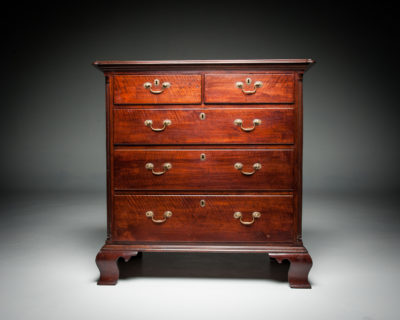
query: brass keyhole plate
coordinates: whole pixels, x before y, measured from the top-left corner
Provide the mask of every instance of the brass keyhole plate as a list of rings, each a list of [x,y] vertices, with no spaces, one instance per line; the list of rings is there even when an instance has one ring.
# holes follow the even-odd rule
[[[206,156],[203,152],[200,156],[200,160],[202,161],[206,160]]]
[[[200,116],[199,116],[201,120],[205,120],[206,116],[205,113],[200,113]]]
[[[200,205],[201,207],[205,207],[206,203],[206,201],[202,199],[201,201],[200,199]]]

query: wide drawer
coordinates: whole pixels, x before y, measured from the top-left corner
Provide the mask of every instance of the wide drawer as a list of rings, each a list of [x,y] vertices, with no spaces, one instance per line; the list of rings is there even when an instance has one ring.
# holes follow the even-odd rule
[[[205,77],[205,103],[294,103],[294,78],[293,74],[207,74]]]
[[[184,110],[162,109],[114,109],[114,144],[120,144],[146,145],[159,144],[294,144],[295,115],[293,108],[267,109],[235,108],[237,109],[188,109]]]
[[[116,149],[114,153],[114,189],[119,190],[289,190],[294,188],[294,169],[293,165],[294,155],[293,149],[225,149],[221,150],[209,149],[139,149]]]
[[[244,241],[253,242],[293,242],[294,217],[293,210],[293,195],[233,196],[194,196],[170,195],[166,196],[152,195],[116,195],[114,201],[112,227],[112,241],[133,241],[152,242],[156,241],[169,242],[187,241],[200,242],[240,242]]]
[[[201,103],[201,75],[158,75],[119,75],[114,77],[114,104],[194,104]]]

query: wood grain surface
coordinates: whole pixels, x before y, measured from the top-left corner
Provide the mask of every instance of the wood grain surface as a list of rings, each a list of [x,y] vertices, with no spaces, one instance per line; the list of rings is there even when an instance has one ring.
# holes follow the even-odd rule
[[[171,144],[293,144],[295,131],[295,113],[293,108],[278,108],[274,109],[256,108],[208,109],[164,109],[114,109],[114,144],[148,145]],[[163,128],[163,123],[166,119],[171,120],[171,124],[163,131],[157,133],[143,123],[147,120],[152,120],[154,129]],[[243,120],[242,126],[246,129],[254,127],[253,121],[257,119],[261,120],[261,124],[256,126],[252,132],[246,132],[233,122],[237,119]],[[204,113],[204,120],[199,116]]]
[[[293,74],[205,74],[205,103],[293,103],[294,99],[294,78]],[[254,84],[257,80],[262,82],[262,87],[258,88],[254,94],[244,94],[241,89],[236,86],[236,82],[244,82],[243,90],[250,91],[254,89]],[[251,84],[246,84],[246,80],[248,77],[252,80]]]
[[[114,104],[174,104],[201,103],[201,75],[166,75],[158,74],[156,75],[119,75],[114,77]],[[166,82],[170,82],[170,87],[164,89],[162,93],[158,94],[154,94],[144,87],[144,83],[148,82],[152,84],[154,90],[162,90],[162,83]],[[159,80],[160,84],[156,87],[154,83],[155,78]]]
[[[191,150],[169,149],[144,150],[130,149],[114,150],[114,189],[119,190],[274,190],[278,189],[291,190],[294,186],[294,177],[293,166],[294,154],[293,149],[240,149],[231,149],[219,150],[213,149]],[[163,171],[163,163],[172,163],[172,168],[162,175],[157,176],[145,168],[146,163],[154,163],[154,171],[159,172]],[[233,166],[238,162],[243,163],[243,171],[248,172],[254,171],[253,164],[259,163],[263,166],[251,176],[244,175]],[[206,158],[203,162],[200,154],[205,154]]]
[[[174,196],[114,196],[114,215],[112,233],[113,241],[197,241],[205,242],[222,241],[290,242],[293,238],[293,196],[289,195],[283,196],[185,196],[178,195]],[[255,220],[252,225],[244,225],[232,216],[237,210],[243,213],[243,221],[252,221],[252,212],[257,211],[261,213],[261,217]],[[155,223],[144,214],[149,210],[154,211],[154,219],[163,219],[164,211],[172,211],[172,216],[163,223]],[[206,202],[204,208],[199,204],[202,199]]]

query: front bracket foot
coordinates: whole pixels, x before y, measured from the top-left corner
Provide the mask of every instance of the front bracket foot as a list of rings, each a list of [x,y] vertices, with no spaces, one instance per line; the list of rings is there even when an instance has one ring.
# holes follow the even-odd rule
[[[311,256],[307,253],[269,253],[270,258],[276,259],[277,263],[282,263],[283,260],[288,260],[290,263],[288,274],[288,278],[289,284],[291,288],[312,288],[308,280],[308,275],[310,270],[312,266],[312,261]]]
[[[134,257],[139,253],[136,251],[119,251],[107,250],[101,249],[96,257],[96,263],[100,271],[100,277],[97,283],[99,285],[114,285],[117,283],[119,276],[119,269],[117,263],[118,259],[122,257],[127,263],[133,255]]]

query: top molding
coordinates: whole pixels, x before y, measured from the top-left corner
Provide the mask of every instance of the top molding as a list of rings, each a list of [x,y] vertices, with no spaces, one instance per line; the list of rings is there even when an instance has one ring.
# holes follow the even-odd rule
[[[301,71],[305,72],[316,62],[312,59],[255,59],[253,60],[165,60],[143,61],[128,61],[112,60],[96,61],[92,64],[97,68],[104,72],[122,71],[153,70],[176,70],[189,69],[193,70],[238,69],[249,68],[247,69],[282,70],[290,70]]]

